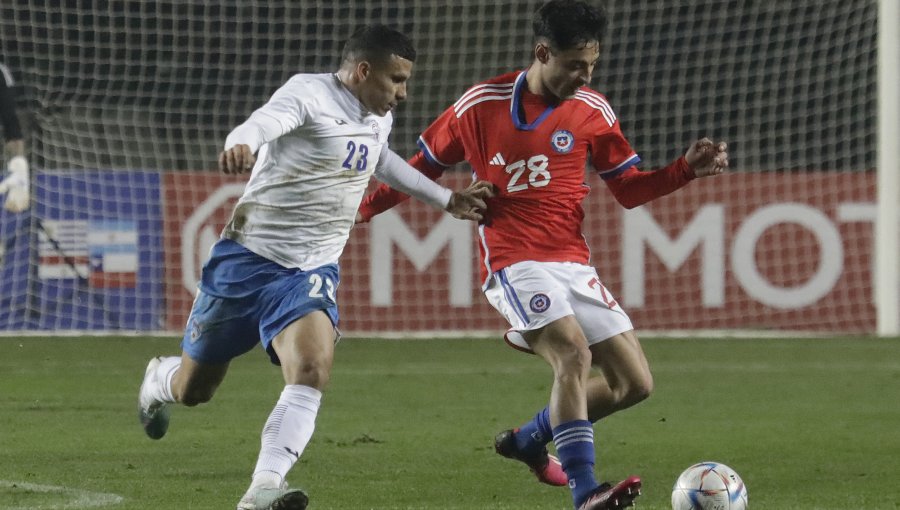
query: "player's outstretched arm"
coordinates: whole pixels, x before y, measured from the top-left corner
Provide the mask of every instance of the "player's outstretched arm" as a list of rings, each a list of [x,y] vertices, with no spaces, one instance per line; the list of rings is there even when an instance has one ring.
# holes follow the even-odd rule
[[[459,219],[475,221],[480,221],[487,207],[486,203],[486,199],[494,196],[494,187],[489,181],[476,181],[462,191],[453,192],[447,205],[445,210],[455,217]]]
[[[410,196],[394,189],[385,184],[381,184],[371,193],[364,198],[357,214],[355,222],[360,223],[368,222],[371,218],[397,205],[410,198]],[[429,162],[422,152],[419,152],[407,161],[411,166],[435,182],[442,174],[444,169],[433,165]]]
[[[616,198],[622,205],[629,209],[640,206],[652,200],[670,193],[686,185],[695,178],[713,176],[723,173],[728,166],[727,144],[723,142],[715,142],[706,137],[692,143],[685,154],[665,167],[654,171],[640,171],[634,166],[610,178],[603,179]]]
[[[693,171],[695,177],[705,177],[717,175],[723,173],[728,166],[728,161],[727,144],[724,142],[717,142],[705,137],[691,144],[684,158]]]
[[[493,186],[486,182],[480,182],[474,183],[462,191],[454,192],[432,181],[429,177],[410,165],[386,146],[382,151],[374,176],[396,190],[414,197],[437,208],[441,208],[449,212],[455,217],[460,219],[477,221],[481,219],[486,207],[485,200],[493,195]],[[360,223],[361,215],[357,214],[356,222]]]

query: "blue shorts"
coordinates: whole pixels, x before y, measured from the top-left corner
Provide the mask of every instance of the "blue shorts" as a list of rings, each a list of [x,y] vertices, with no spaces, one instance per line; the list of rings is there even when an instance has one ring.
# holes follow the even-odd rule
[[[324,310],[336,327],[339,318],[335,295],[339,280],[339,268],[337,264],[329,264],[307,271],[285,267],[248,250],[239,243],[223,238],[212,247],[210,258],[202,270],[200,288],[187,323],[182,343],[183,350],[196,362],[211,364],[222,364],[249,351],[261,342],[275,365],[280,363],[270,343],[282,330],[296,320],[317,310]]]

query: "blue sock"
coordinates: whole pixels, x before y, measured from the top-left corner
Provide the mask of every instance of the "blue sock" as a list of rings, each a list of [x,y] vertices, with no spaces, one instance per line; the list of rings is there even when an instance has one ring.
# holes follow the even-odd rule
[[[553,434],[550,423],[548,406],[534,416],[532,420],[521,426],[515,436],[516,444],[520,452],[528,454],[533,454],[539,452],[546,444],[552,440]]]
[[[584,501],[599,485],[596,480],[594,474],[595,455],[594,450],[592,424],[586,420],[573,420],[559,425],[553,429],[554,442],[563,469],[566,473],[569,480],[569,486],[572,493],[575,508],[579,507]]]

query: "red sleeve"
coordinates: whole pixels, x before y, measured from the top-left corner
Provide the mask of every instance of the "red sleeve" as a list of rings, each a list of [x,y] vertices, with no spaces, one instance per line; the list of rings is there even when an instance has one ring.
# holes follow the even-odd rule
[[[639,163],[640,159],[623,134],[619,122],[611,112],[611,107],[601,114],[595,113],[593,121],[594,131],[590,149],[591,155],[591,164],[598,174],[604,179],[610,179],[627,169]]]
[[[372,217],[389,209],[410,198],[410,196],[394,189],[382,183],[370,194],[364,198],[359,209],[359,212],[362,218],[362,222],[368,222]],[[419,152],[409,160],[409,164],[433,180],[435,180],[441,176],[444,169],[429,162],[422,152]]]
[[[668,194],[682,187],[695,178],[693,171],[682,156],[664,168],[654,171],[641,171],[633,166],[605,181],[615,197],[623,206],[629,209],[642,205],[654,199]]]
[[[459,136],[459,130],[454,108],[452,106],[446,110],[423,132],[418,141],[421,151],[409,160],[409,164],[433,180],[437,180],[446,168],[464,160],[465,152]],[[382,183],[376,190],[364,199],[359,209],[360,214],[363,222],[368,222],[372,217],[385,211],[408,199],[408,195],[393,189]]]

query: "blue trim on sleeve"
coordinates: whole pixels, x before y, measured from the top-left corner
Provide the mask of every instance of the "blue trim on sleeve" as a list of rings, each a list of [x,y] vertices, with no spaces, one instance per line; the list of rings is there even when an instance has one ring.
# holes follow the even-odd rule
[[[438,160],[433,154],[430,149],[421,137],[418,138],[417,144],[423,154],[430,163],[434,165],[439,167],[448,168],[450,165],[445,164]]]
[[[634,155],[616,167],[612,169],[598,173],[603,180],[610,180],[623,173],[630,168],[640,163],[641,159],[638,155]]]

